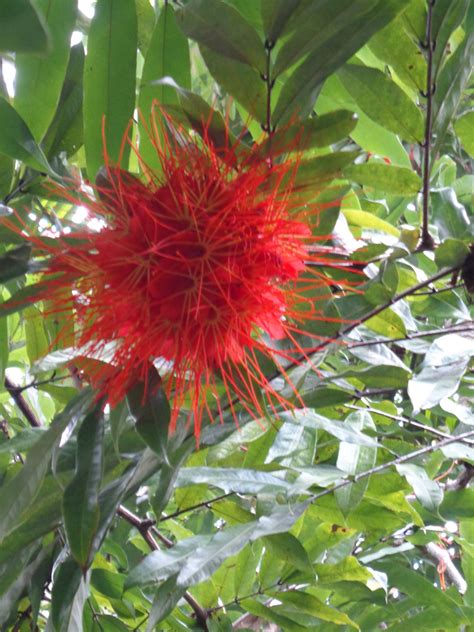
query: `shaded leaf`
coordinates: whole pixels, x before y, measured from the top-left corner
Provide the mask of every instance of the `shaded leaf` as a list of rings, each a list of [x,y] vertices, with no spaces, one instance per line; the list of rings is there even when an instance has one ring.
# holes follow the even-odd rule
[[[49,32],[43,19],[34,6],[29,0],[2,0],[0,7],[0,52],[7,52],[27,53],[36,54],[46,54],[50,46]]]

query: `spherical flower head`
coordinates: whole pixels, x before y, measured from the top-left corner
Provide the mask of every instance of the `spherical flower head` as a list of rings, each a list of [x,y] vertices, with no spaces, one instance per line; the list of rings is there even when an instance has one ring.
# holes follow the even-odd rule
[[[297,161],[276,164],[262,157],[257,148],[245,151],[241,142],[216,147],[207,131],[202,137],[176,126],[154,141],[161,168],[159,176],[144,167],[146,177],[142,180],[108,164],[98,183],[98,199],[81,197],[80,204],[87,206],[91,217],[103,219],[104,227],[98,231],[87,230],[62,240],[61,248],[49,246],[36,237],[35,244],[52,255],[44,280],[44,295],[58,312],[65,308],[67,292],[72,288],[74,307],[79,322],[78,345],[96,354],[108,348],[111,362],[92,372],[92,381],[113,406],[118,403],[137,380],[144,380],[153,361],[163,374],[164,386],[172,402],[172,428],[181,408],[186,401],[198,437],[203,416],[214,418],[223,414],[222,395],[235,418],[237,405],[256,417],[264,416],[265,409],[291,405],[271,387],[260,366],[262,355],[271,357],[284,375],[283,361],[305,351],[296,342],[306,320],[318,317],[315,308],[306,297],[309,289],[329,286],[329,280],[309,267],[315,206],[299,206],[292,201]],[[294,349],[274,355],[274,341],[286,338],[291,341]]]

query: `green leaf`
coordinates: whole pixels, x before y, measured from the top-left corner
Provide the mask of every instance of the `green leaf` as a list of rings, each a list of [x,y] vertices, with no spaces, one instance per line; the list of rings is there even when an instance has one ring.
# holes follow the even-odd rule
[[[25,463],[21,470],[0,489],[0,503],[2,510],[0,517],[0,541],[15,528],[23,511],[29,507],[37,495],[49,468],[51,455],[58,444],[62,434],[69,423],[76,420],[90,403],[91,395],[89,390],[85,389],[57,416],[49,428],[38,440],[30,450],[26,458]]]
[[[358,625],[347,615],[323,603],[321,600],[307,592],[292,590],[287,591],[279,591],[275,596],[279,601],[292,606],[299,610],[324,621],[328,621],[337,625],[348,625],[356,629],[360,629]]]
[[[461,25],[470,4],[470,0],[438,0],[434,3],[432,15],[432,38],[436,43],[433,55],[433,67],[435,71],[435,77],[440,69],[443,56],[447,54],[447,46],[450,38],[454,31]]]
[[[138,47],[144,58],[146,56],[152,36],[155,20],[155,13],[153,8],[148,0],[135,0],[137,19],[137,35]]]
[[[432,154],[436,154],[443,141],[449,126],[458,108],[465,90],[468,84],[474,62],[474,32],[469,32],[445,65],[439,75],[436,89],[433,100],[433,133],[437,136],[432,148]]]
[[[190,0],[177,14],[178,23],[186,35],[212,51],[220,57],[230,59],[254,67],[261,73],[265,72],[266,62],[266,57],[263,43],[257,33],[253,28],[235,8],[219,0]]]
[[[42,150],[36,143],[27,125],[16,111],[5,99],[0,96],[0,152],[14,159],[22,161],[29,166],[40,172],[44,171],[53,175],[54,174]]]
[[[460,117],[455,121],[454,126],[455,131],[461,141],[462,144],[467,153],[472,157],[474,157],[474,111],[470,111]]]
[[[193,467],[187,467],[180,470],[177,476],[175,487],[182,487],[202,483],[213,485],[227,492],[251,493],[255,494],[260,493],[266,493],[289,492],[293,489],[293,484],[272,474],[249,469],[239,468]]]
[[[9,354],[9,344],[8,321],[6,318],[0,318],[0,384],[4,384],[5,372],[7,366]],[[4,447],[5,443],[4,445],[0,445],[0,450]]]
[[[266,85],[257,70],[250,66],[234,59],[221,55],[203,44],[200,44],[200,51],[211,74],[220,85],[240,103],[244,106],[249,113],[261,124],[265,124],[266,120],[266,104],[267,96]]]
[[[421,54],[417,45],[407,30],[403,17],[399,17],[371,38],[368,47],[380,60],[389,65],[406,85],[413,89],[420,90],[426,90],[426,62]]]
[[[156,371],[153,370],[149,376],[149,381],[147,385],[148,391],[148,396],[145,396],[145,385],[141,383],[132,388],[127,397],[131,413],[135,417],[136,423],[136,429],[147,445],[169,465],[168,452],[168,435],[170,418],[171,412],[169,403],[159,381]]]
[[[403,195],[407,197],[414,196],[420,189],[422,184],[421,179],[416,173],[409,169],[402,167],[395,166],[372,162],[362,164],[352,165],[344,169],[344,175],[353,181],[363,185],[388,194],[396,194]]]
[[[228,528],[213,535],[195,536],[178,542],[173,548],[166,551],[155,551],[150,554],[131,571],[126,583],[126,587],[140,586],[164,579],[178,573],[177,585],[182,586],[188,586],[205,580],[229,557],[238,553],[245,545],[262,537],[276,533],[286,532],[295,523],[306,507],[305,503],[292,506],[290,511],[285,507],[280,507],[267,516],[262,516],[257,520]]]
[[[102,478],[104,421],[101,402],[94,410],[86,416],[79,430],[77,441],[76,469],[74,478],[64,491],[63,505],[64,523],[70,549],[73,556],[84,571],[89,566],[92,547],[99,523],[99,491]]]
[[[176,586],[177,575],[173,575],[163,582],[156,591],[155,594],[147,623],[147,632],[152,632],[157,624],[163,620],[174,608],[185,592],[185,588]]]
[[[438,246],[435,252],[435,261],[439,268],[450,267],[460,265],[464,262],[470,251],[467,245],[463,242],[457,239],[452,239],[448,238]]]
[[[122,143],[133,113],[135,101],[135,81],[137,38],[137,22],[135,4],[129,0],[98,0],[88,38],[88,50],[85,64],[84,87],[84,137],[88,172],[90,179],[94,179],[104,161],[103,157],[105,149],[112,163],[120,162],[126,169],[130,148],[126,142],[123,146],[123,155],[121,155]]]
[[[303,160],[299,163],[297,172],[294,178],[293,183],[296,190],[306,188],[310,188],[315,192],[320,185],[342,176],[343,169],[352,162],[358,156],[358,152],[354,151],[343,151],[339,152],[335,152],[320,156],[307,160]]]
[[[179,92],[171,86],[165,82],[155,83],[159,80],[169,76],[181,88],[191,88],[189,44],[187,39],[177,25],[175,13],[170,3],[166,3],[161,11],[152,35],[145,59],[142,76],[138,104],[140,115],[139,125],[140,141],[140,155],[146,165],[153,169],[160,169],[160,164],[147,128],[152,111],[152,104],[155,99],[162,105],[179,104]]]
[[[336,465],[342,471],[350,475],[355,475],[368,470],[372,468],[376,462],[377,448],[365,447],[344,442],[340,442]],[[369,483],[369,478],[368,477],[358,482],[336,490],[335,493],[338,505],[343,513],[347,515],[358,506],[362,499]],[[345,424],[349,425],[356,430],[361,431],[367,429],[375,431],[376,427],[369,413],[363,411],[359,411],[350,414],[345,420]]]
[[[355,4],[350,0],[344,0],[343,5],[327,0],[322,3],[311,3],[307,12],[302,11],[293,24],[294,33],[281,49],[275,62],[274,74],[278,75],[297,61],[302,55],[307,54],[304,60],[285,83],[276,105],[273,117],[274,122],[281,122],[294,116],[295,110],[304,115],[312,108],[316,94],[324,80],[345,62],[374,34],[382,28],[402,10],[407,3],[405,0],[364,0]]]
[[[402,319],[396,312],[391,309],[385,309],[382,313],[372,317],[364,323],[366,326],[373,331],[383,336],[390,338],[395,338],[404,337],[407,333],[406,328]]]
[[[93,568],[91,574],[91,586],[103,595],[112,599],[120,599],[122,598],[124,583],[124,577],[120,574],[116,572],[113,572],[104,568]]]
[[[473,235],[473,226],[465,208],[458,200],[455,191],[451,188],[439,188],[431,192],[431,210],[430,221],[437,227],[439,236],[441,240],[452,238],[464,238]]]
[[[259,618],[272,622],[280,626],[278,629],[285,630],[285,632],[307,632],[308,628],[304,625],[300,625],[294,620],[275,611],[275,608],[268,607],[253,599],[246,599],[239,603],[244,610],[244,611],[248,612]]]
[[[84,61],[85,57],[83,44],[77,44],[71,48],[68,66],[57,109],[53,120],[43,140],[42,145],[46,154],[50,158],[56,156],[61,152],[65,152],[68,156],[72,156],[83,145],[83,113],[82,115]]]
[[[344,86],[361,108],[372,120],[396,134],[404,140],[417,143],[422,141],[424,134],[424,122],[422,113],[402,89],[382,72],[373,68],[352,64],[348,64],[337,73]]]
[[[308,409],[303,410],[297,410],[290,412],[285,412],[280,415],[281,418],[290,423],[301,424],[310,427],[325,431],[342,441],[356,445],[374,448],[378,446],[377,441],[362,433],[360,430],[352,428],[349,424],[333,419],[329,419]]]
[[[284,31],[286,25],[293,14],[300,4],[301,0],[261,0],[260,4],[261,8],[261,12],[265,35],[268,41],[275,43]]]
[[[407,481],[413,489],[417,498],[424,507],[429,511],[436,512],[443,499],[443,492],[437,482],[430,479],[426,471],[422,467],[412,464],[401,464],[396,466],[399,473],[406,478]]]
[[[77,4],[75,0],[36,0],[35,5],[45,17],[51,37],[51,51],[46,57],[38,57],[31,55],[17,54],[15,60],[16,71],[14,104],[17,111],[28,126],[35,138],[40,142],[52,120],[58,104],[70,53],[70,38],[76,21]]]
[[[307,552],[299,540],[295,536],[290,533],[281,533],[268,536],[264,539],[264,546],[281,561],[283,561],[290,566],[291,570],[296,569],[307,575],[314,577],[314,571]]]
[[[51,618],[56,632],[67,632],[71,630],[83,630],[83,618],[82,614],[84,605],[88,595],[88,589],[86,581],[79,566],[75,560],[69,558],[60,565],[54,578],[52,591]]]
[[[37,284],[29,285],[22,288],[9,299],[0,304],[0,318],[4,317],[22,310],[33,302],[34,298],[39,296],[44,290],[44,285],[39,283]]]
[[[34,306],[30,306],[24,311],[25,321],[25,331],[26,349],[29,361],[32,364],[45,355],[46,355],[49,349],[49,343],[45,329],[44,322],[44,315]]]
[[[24,275],[30,270],[31,245],[27,243],[17,247],[6,252],[0,259],[0,283],[5,283],[8,281],[15,279]]]
[[[41,16],[29,0],[3,0],[0,4],[0,52],[9,52],[39,54],[46,54],[50,46],[49,35],[48,30]]]
[[[284,153],[296,150],[305,151],[317,147],[327,147],[349,136],[357,124],[357,115],[347,110],[338,110],[279,129],[260,146],[260,152],[274,157]]]

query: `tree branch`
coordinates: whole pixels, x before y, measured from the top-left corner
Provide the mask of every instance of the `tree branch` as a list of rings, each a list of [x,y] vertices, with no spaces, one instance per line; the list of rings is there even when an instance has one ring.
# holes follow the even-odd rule
[[[422,176],[423,180],[422,197],[422,228],[421,239],[418,250],[432,250],[435,245],[433,238],[429,231],[429,213],[430,191],[430,158],[432,131],[433,113],[432,101],[435,90],[432,77],[433,71],[433,55],[435,43],[432,39],[432,18],[433,8],[435,0],[428,0],[428,5],[425,41],[423,46],[427,51],[427,67],[426,92],[421,95],[427,98],[425,132],[423,146],[423,163]]]
[[[467,583],[454,564],[448,551],[434,542],[427,543],[425,548],[428,554],[444,567],[444,570],[451,581],[462,595],[467,591]]]
[[[440,335],[444,335],[452,333],[474,332],[474,324],[470,323],[466,325],[459,324],[452,327],[430,330],[422,332],[408,333],[405,336],[397,338],[387,338],[364,341],[356,341],[347,343],[346,348],[355,348],[375,345],[380,344],[396,343],[408,340]]]
[[[162,541],[167,548],[171,548],[174,544],[155,529],[153,529],[154,521],[147,519],[143,520],[124,506],[120,505],[117,511],[118,515],[134,526],[147,543],[151,550],[159,550],[160,548],[152,532],[153,530],[156,536]],[[208,631],[207,621],[209,617],[209,613],[198,603],[190,593],[186,591],[183,596],[194,612],[198,624],[203,630]]]
[[[17,386],[7,377],[5,377],[5,387],[16,404],[27,420],[31,427],[41,427],[42,424],[33,411],[22,394],[22,388]]]
[[[369,469],[344,480],[330,488],[324,490],[311,496],[310,501],[314,502],[323,497],[332,493],[337,490],[357,482],[392,467],[409,461],[423,455],[428,454],[436,450],[456,442],[461,442],[474,436],[474,429],[456,436],[452,436],[431,445],[420,448],[410,453],[403,455],[392,460]]]

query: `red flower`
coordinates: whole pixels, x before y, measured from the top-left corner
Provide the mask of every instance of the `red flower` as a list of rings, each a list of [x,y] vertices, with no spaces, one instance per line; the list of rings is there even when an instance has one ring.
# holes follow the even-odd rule
[[[172,401],[172,427],[176,422],[178,412],[185,402],[193,412],[195,433],[198,438],[203,416],[223,416],[222,396],[236,419],[234,400],[255,417],[265,415],[264,407],[290,406],[289,402],[274,390],[260,367],[262,356],[270,357],[285,377],[284,361],[307,355],[297,339],[305,330],[304,322],[323,318],[308,297],[315,288],[329,288],[330,282],[318,269],[307,264],[322,260],[309,252],[318,209],[315,205],[298,206],[294,199],[295,161],[272,165],[260,157],[259,148],[245,152],[241,142],[217,149],[207,132],[203,138],[176,128],[165,136],[164,145],[155,144],[163,172],[158,177],[147,171],[145,183],[115,167],[107,166],[107,184],[99,188],[99,200],[81,198],[80,204],[87,206],[91,217],[104,219],[104,227],[96,233],[90,230],[61,238],[57,245],[50,246],[52,241],[30,236],[36,245],[52,255],[44,280],[43,298],[47,297],[54,310],[63,311],[69,302],[66,291],[73,287],[74,305],[80,325],[78,344],[97,354],[111,348],[111,364],[101,364],[91,378],[113,406],[122,399],[134,381],[145,379],[152,360],[164,376],[164,386]],[[290,347],[275,354],[272,341],[288,338]]]

